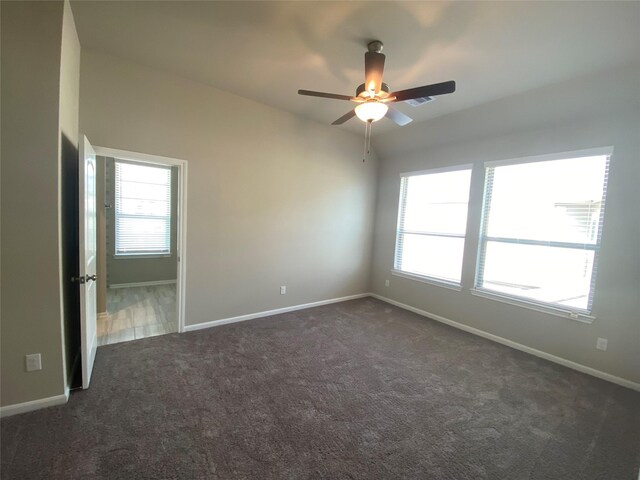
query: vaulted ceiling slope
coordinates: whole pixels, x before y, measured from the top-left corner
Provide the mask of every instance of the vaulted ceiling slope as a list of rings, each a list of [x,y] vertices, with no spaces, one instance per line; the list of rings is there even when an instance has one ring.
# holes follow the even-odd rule
[[[351,107],[348,103],[297,96],[298,88],[352,94],[363,79],[363,58],[368,40],[382,39],[387,57],[384,80],[394,90],[455,79],[457,92],[416,108],[403,104],[397,107],[420,122],[492,101],[633,62],[640,58],[640,2],[266,2],[112,1],[92,2],[76,1],[72,3],[82,47],[121,57],[213,86],[328,125]],[[385,118],[376,124],[376,133],[400,128]],[[353,120],[338,128],[361,132],[362,124]]]
[[[543,130],[551,126],[570,123],[577,126],[597,118],[621,119],[626,118],[637,119],[640,111],[640,60],[636,63],[581,76],[482,104],[473,107],[419,123],[413,123],[401,128],[376,135],[373,142],[378,157],[382,159],[393,159],[407,153],[435,149],[446,145],[485,140],[495,143],[495,139],[510,133]]]

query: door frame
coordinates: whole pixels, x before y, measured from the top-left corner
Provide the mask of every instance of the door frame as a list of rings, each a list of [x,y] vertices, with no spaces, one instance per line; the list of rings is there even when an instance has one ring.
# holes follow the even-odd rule
[[[93,146],[97,156],[112,158],[159,165],[176,166],[178,170],[177,241],[176,251],[178,256],[177,269],[177,289],[176,296],[177,302],[178,332],[185,332],[185,314],[187,251],[187,210],[188,162],[185,160],[155,155],[98,146]]]

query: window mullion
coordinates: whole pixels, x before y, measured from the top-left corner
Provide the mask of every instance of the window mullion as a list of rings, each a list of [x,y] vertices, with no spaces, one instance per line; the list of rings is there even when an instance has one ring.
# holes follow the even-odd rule
[[[577,249],[588,250],[596,250],[597,246],[596,244],[581,243],[540,240],[518,238],[485,236],[485,240],[488,242],[497,242],[513,244],[554,247],[561,248]]]
[[[465,238],[465,234],[442,233],[437,232],[419,231],[406,230],[402,229],[398,231],[403,234],[419,235],[430,236],[442,237],[451,238]]]

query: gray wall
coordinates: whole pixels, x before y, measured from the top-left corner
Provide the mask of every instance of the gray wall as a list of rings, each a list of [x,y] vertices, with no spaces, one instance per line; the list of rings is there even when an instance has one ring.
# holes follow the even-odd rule
[[[635,382],[640,382],[640,253],[638,246],[640,236],[640,157],[640,101],[637,88],[640,83],[640,68],[631,67],[573,81],[491,103],[414,126],[396,135],[386,134],[377,139],[378,152],[381,156],[376,218],[372,283],[373,292],[392,299],[534,348]],[[594,304],[595,321],[590,325],[471,295],[469,289],[473,286],[483,186],[479,168],[475,171],[472,181],[468,228],[463,269],[463,290],[459,292],[391,275],[393,261],[400,181],[399,173],[444,166],[473,163],[477,168],[487,161],[575,150],[608,145],[616,147],[611,162],[606,212]],[[595,350],[596,337],[608,338],[608,352]],[[390,287],[385,287],[385,279],[390,279]]]
[[[77,67],[77,39],[73,25],[66,25],[63,49],[63,15],[68,22],[70,10],[61,2],[1,2],[1,82],[2,86],[1,135],[2,178],[1,183],[1,318],[1,402],[2,406],[64,394],[65,385],[61,281],[60,206],[59,197],[61,132],[77,141],[77,131],[74,127],[74,110],[77,123],[77,92],[73,72]],[[25,354],[42,353],[43,370],[26,373]]]
[[[376,167],[375,158],[365,163],[361,161],[362,137],[298,118],[272,108],[213,88],[105,55],[83,50],[81,74],[81,128],[95,145],[188,160],[186,319],[188,325],[283,307],[366,292],[369,284]],[[286,295],[279,295],[280,284],[289,286]]]
[[[108,286],[147,282],[170,281],[177,279],[177,209],[178,167],[172,167],[171,180],[171,255],[132,258],[120,257],[115,256],[115,159],[99,157],[105,162],[106,184],[105,200],[99,207],[105,212],[106,224],[106,273]],[[112,208],[104,209],[104,204],[112,205]]]

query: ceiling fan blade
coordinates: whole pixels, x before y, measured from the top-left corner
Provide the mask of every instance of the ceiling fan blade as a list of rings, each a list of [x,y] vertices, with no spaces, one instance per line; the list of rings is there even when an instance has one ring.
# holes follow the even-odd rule
[[[381,90],[385,59],[385,55],[377,52],[365,52],[365,91],[377,93]]]
[[[355,116],[355,109],[350,111],[344,115],[333,122],[332,125],[339,125],[344,123]]]
[[[390,95],[396,97],[395,102],[419,98],[436,96],[455,92],[455,81],[449,81],[441,83],[418,87],[391,93]]]
[[[403,126],[413,121],[413,119],[393,107],[389,107],[385,116],[390,119],[398,125]]]
[[[352,97],[351,96],[321,92],[312,91],[306,90],[298,90],[298,94],[301,95],[312,96],[317,97],[334,99],[351,101]]]

